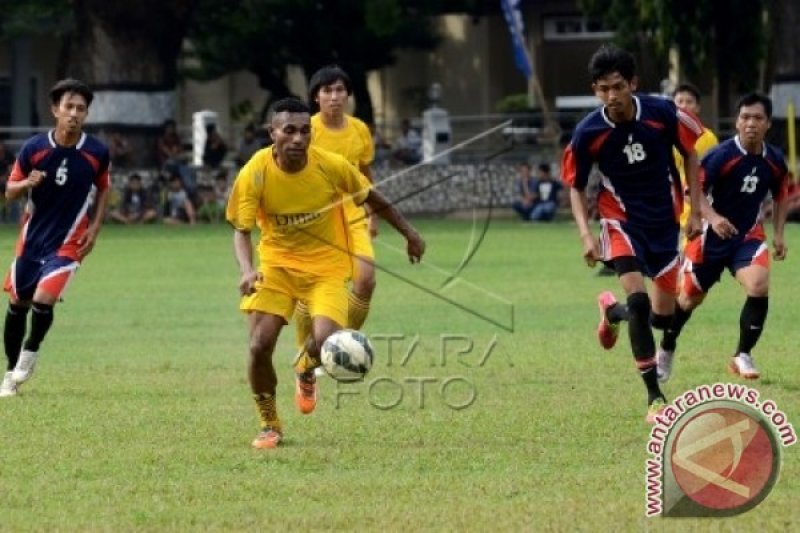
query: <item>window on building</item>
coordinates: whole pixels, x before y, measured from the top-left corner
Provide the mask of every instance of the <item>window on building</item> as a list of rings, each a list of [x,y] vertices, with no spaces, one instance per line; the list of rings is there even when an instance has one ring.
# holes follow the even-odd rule
[[[558,16],[547,16],[543,18],[544,26],[544,40],[568,40],[607,39],[612,37],[613,33],[604,27],[601,20],[585,17],[581,15],[562,15]]]

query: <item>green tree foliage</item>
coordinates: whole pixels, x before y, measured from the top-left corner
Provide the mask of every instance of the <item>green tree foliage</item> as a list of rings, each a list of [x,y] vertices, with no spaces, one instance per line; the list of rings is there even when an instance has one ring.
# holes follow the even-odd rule
[[[48,34],[60,37],[74,30],[74,19],[68,0],[29,0],[25,1],[13,0],[0,0],[0,38],[11,38],[23,36]]]
[[[602,17],[605,24],[616,32],[616,40],[621,46],[634,47],[643,36],[653,42],[658,52],[665,55],[672,46],[677,47],[683,71],[690,77],[709,70],[717,74],[720,90],[720,109],[728,109],[730,90],[750,90],[757,87],[759,68],[767,52],[767,39],[763,16],[767,3],[763,0],[674,0],[668,2],[661,0],[579,0],[580,5],[590,14]]]
[[[287,64],[300,65],[308,77],[321,66],[335,62],[344,68],[352,78],[357,115],[369,123],[374,117],[366,80],[367,72],[395,63],[397,51],[403,49],[431,50],[439,43],[439,37],[434,28],[432,16],[449,10],[478,12],[481,3],[474,0],[450,2],[430,0],[233,0],[223,3],[216,0],[200,0],[189,34],[196,63],[187,74],[200,79],[214,78],[244,68],[257,76],[261,87],[270,93],[269,101],[288,95],[289,91],[285,76]]]

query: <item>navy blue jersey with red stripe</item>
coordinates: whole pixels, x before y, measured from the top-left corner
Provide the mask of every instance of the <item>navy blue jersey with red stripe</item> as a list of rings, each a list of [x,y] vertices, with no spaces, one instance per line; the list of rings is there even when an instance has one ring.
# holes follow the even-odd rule
[[[581,190],[585,188],[595,162],[601,174],[601,183],[598,198],[598,208],[601,218],[623,221],[644,227],[656,227],[675,224],[682,208],[683,197],[679,177],[674,165],[672,150],[674,145],[683,154],[689,153],[704,128],[695,115],[678,109],[671,100],[644,95],[634,95],[635,116],[631,121],[616,123],[609,118],[604,107],[600,107],[585,117],[577,126],[570,143],[565,150],[562,160],[562,179],[567,185]]]
[[[77,252],[80,240],[89,225],[88,213],[93,187],[103,191],[109,187],[109,153],[107,147],[94,136],[83,133],[75,146],[67,147],[57,145],[52,131],[31,137],[22,147],[9,179],[11,181],[23,181],[33,169],[42,171],[47,174],[41,183],[30,190],[28,204],[16,250],[17,257],[38,260],[55,255],[81,260]]]
[[[738,135],[720,144],[708,152],[701,162],[700,177],[703,189],[716,212],[726,218],[737,228],[739,238],[743,238],[760,224],[761,216],[761,207],[769,193],[777,201],[783,199],[788,193],[788,169],[781,151],[775,146],[765,143],[760,153],[756,154],[749,153],[742,147]]]

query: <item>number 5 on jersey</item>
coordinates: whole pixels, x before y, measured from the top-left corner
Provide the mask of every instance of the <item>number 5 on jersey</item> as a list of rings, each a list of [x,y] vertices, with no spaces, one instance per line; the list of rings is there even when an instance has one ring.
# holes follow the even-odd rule
[[[64,185],[67,180],[68,176],[67,160],[68,159],[64,158],[61,163],[56,172],[55,183],[60,186]]]

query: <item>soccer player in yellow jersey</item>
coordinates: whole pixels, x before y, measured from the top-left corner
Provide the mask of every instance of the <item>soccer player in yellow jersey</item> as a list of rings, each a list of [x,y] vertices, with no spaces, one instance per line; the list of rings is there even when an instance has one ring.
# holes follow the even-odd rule
[[[374,144],[370,130],[365,123],[345,112],[348,99],[352,92],[351,80],[345,71],[335,64],[320,69],[313,74],[309,83],[309,103],[312,109],[317,105],[320,111],[311,116],[311,145],[339,154],[360,170],[362,174],[372,181],[371,164],[374,158]],[[350,199],[346,199],[342,205],[349,224],[349,246],[352,262],[352,284],[349,294],[347,328],[360,329],[366,319],[375,285],[374,252],[371,239],[377,232],[375,217],[368,214],[363,207],[357,205]],[[302,350],[310,333],[310,316],[305,302],[299,300],[295,315],[298,347]]]
[[[673,93],[673,100],[677,107],[682,110],[687,111],[699,116],[701,108],[700,105],[700,93],[697,87],[689,83],[685,83],[678,86]],[[703,132],[695,143],[695,149],[699,161],[707,151],[718,144],[718,140],[715,134],[709,129],[704,127]],[[679,151],[673,147],[673,156],[685,191],[686,183],[683,159]],[[680,220],[681,227],[684,228],[688,219],[690,211],[690,206],[689,202],[684,202]],[[685,235],[683,238],[685,244]]]
[[[348,298],[347,285],[351,270],[347,224],[341,204],[343,199],[350,198],[358,205],[367,204],[407,239],[407,254],[412,263],[420,261],[426,244],[399,212],[379,193],[371,188],[368,180],[342,156],[309,145],[312,131],[309,107],[298,98],[286,98],[275,103],[270,110],[268,129],[274,143],[271,147],[258,151],[242,169],[236,179],[228,201],[226,217],[234,228],[234,251],[241,273],[239,288],[241,295],[240,309],[248,314],[250,337],[248,376],[260,419],[261,431],[252,444],[255,448],[275,448],[283,437],[283,428],[277,412],[275,396],[277,378],[272,358],[279,332],[292,316],[297,300],[305,300],[314,321],[305,354],[295,364],[296,382],[295,401],[302,413],[310,413],[316,405],[316,381],[314,370],[319,364],[319,348],[327,337],[347,323]],[[260,265],[254,268],[251,230],[258,226],[261,232],[258,248]]]

